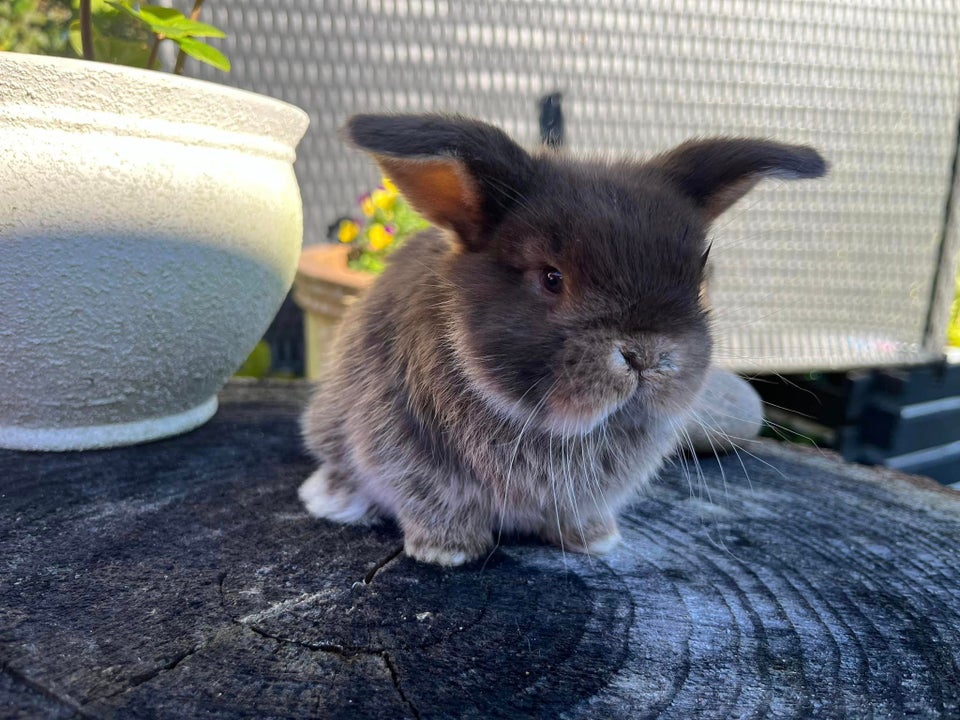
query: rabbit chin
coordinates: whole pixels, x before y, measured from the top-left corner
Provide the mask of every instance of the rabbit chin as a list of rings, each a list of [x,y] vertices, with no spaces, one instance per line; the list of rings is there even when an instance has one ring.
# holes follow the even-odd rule
[[[554,397],[549,405],[539,418],[539,427],[546,432],[563,437],[581,437],[589,434],[598,428],[623,406],[624,401],[618,401],[598,402],[586,405],[579,403],[566,403]]]
[[[545,398],[535,402],[523,398],[512,397],[500,385],[489,377],[481,364],[476,362],[466,354],[461,354],[461,366],[469,385],[490,411],[502,418],[519,423],[525,427],[533,427],[552,434],[568,436],[580,436],[586,434],[603,422],[622,403],[611,403],[604,407],[598,406],[594,409],[587,411],[572,411],[560,407],[554,398],[552,402]]]
[[[603,424],[618,407],[613,406],[604,410],[592,413],[576,412],[569,412],[565,413],[553,411],[547,413],[539,424],[541,429],[553,435],[564,437],[579,437],[586,436]]]

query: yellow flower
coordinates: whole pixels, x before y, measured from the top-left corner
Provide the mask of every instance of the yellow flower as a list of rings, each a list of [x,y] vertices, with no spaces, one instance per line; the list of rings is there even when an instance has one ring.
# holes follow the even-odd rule
[[[354,222],[350,220],[345,220],[340,223],[338,230],[338,240],[342,243],[349,243],[356,239],[359,233],[359,226]]]
[[[360,206],[363,214],[367,217],[371,217],[374,213],[376,208],[370,195],[365,195],[361,200]]]
[[[387,177],[383,176],[381,180],[381,183],[384,189],[390,194],[395,195],[399,192],[395,184]]]
[[[371,198],[373,205],[385,213],[390,213],[396,202],[396,194],[385,190],[378,189],[373,191]]]
[[[370,246],[373,251],[380,251],[391,245],[394,240],[394,236],[388,232],[386,228],[381,223],[375,223],[368,229],[368,237]]]

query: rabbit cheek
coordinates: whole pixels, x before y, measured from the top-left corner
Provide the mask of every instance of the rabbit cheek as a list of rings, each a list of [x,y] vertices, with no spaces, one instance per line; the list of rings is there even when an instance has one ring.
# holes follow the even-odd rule
[[[652,364],[649,369],[641,372],[636,398],[643,407],[666,413],[673,413],[686,411],[696,397],[706,375],[706,371],[709,363],[710,345],[707,341],[682,345],[670,353],[669,362]]]
[[[562,347],[563,335],[554,328],[543,323],[540,315],[533,313],[523,314],[521,301],[504,302],[502,297],[509,297],[508,289],[498,294],[472,293],[472,302],[459,309],[459,316],[450,328],[450,342],[460,370],[474,391],[487,407],[502,417],[525,423],[534,419],[542,413],[546,395],[550,394],[552,381],[551,372],[557,348]]]

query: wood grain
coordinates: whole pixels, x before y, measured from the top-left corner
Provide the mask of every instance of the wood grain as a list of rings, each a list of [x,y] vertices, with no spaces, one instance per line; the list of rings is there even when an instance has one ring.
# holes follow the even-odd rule
[[[170,717],[502,718],[960,717],[960,494],[903,475],[842,464],[830,455],[763,444],[751,454],[701,462],[700,474],[677,460],[623,520],[624,545],[604,559],[570,555],[529,542],[510,541],[483,563],[455,571],[419,565],[400,554],[400,536],[390,524],[371,529],[341,528],[308,518],[296,502],[295,489],[311,468],[299,447],[295,418],[307,396],[304,385],[229,385],[215,420],[188,436],[134,448],[78,454],[0,454],[0,717]]]

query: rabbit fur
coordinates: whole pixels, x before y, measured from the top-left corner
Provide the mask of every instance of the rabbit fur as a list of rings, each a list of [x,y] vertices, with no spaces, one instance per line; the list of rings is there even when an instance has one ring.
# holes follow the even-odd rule
[[[484,556],[504,534],[534,535],[568,550],[602,554],[618,544],[617,516],[672,452],[710,364],[711,338],[700,294],[710,223],[764,177],[811,178],[825,174],[826,164],[814,149],[761,140],[726,138],[691,141],[648,161],[577,160],[546,150],[531,155],[494,126],[460,117],[436,115],[358,115],[343,130],[349,143],[371,154],[412,205],[435,226],[410,239],[392,255],[387,268],[344,320],[332,359],[302,419],[304,441],[321,466],[302,486],[299,494],[311,514],[341,523],[364,523],[386,515],[398,521],[407,554],[423,562],[455,566]]]

